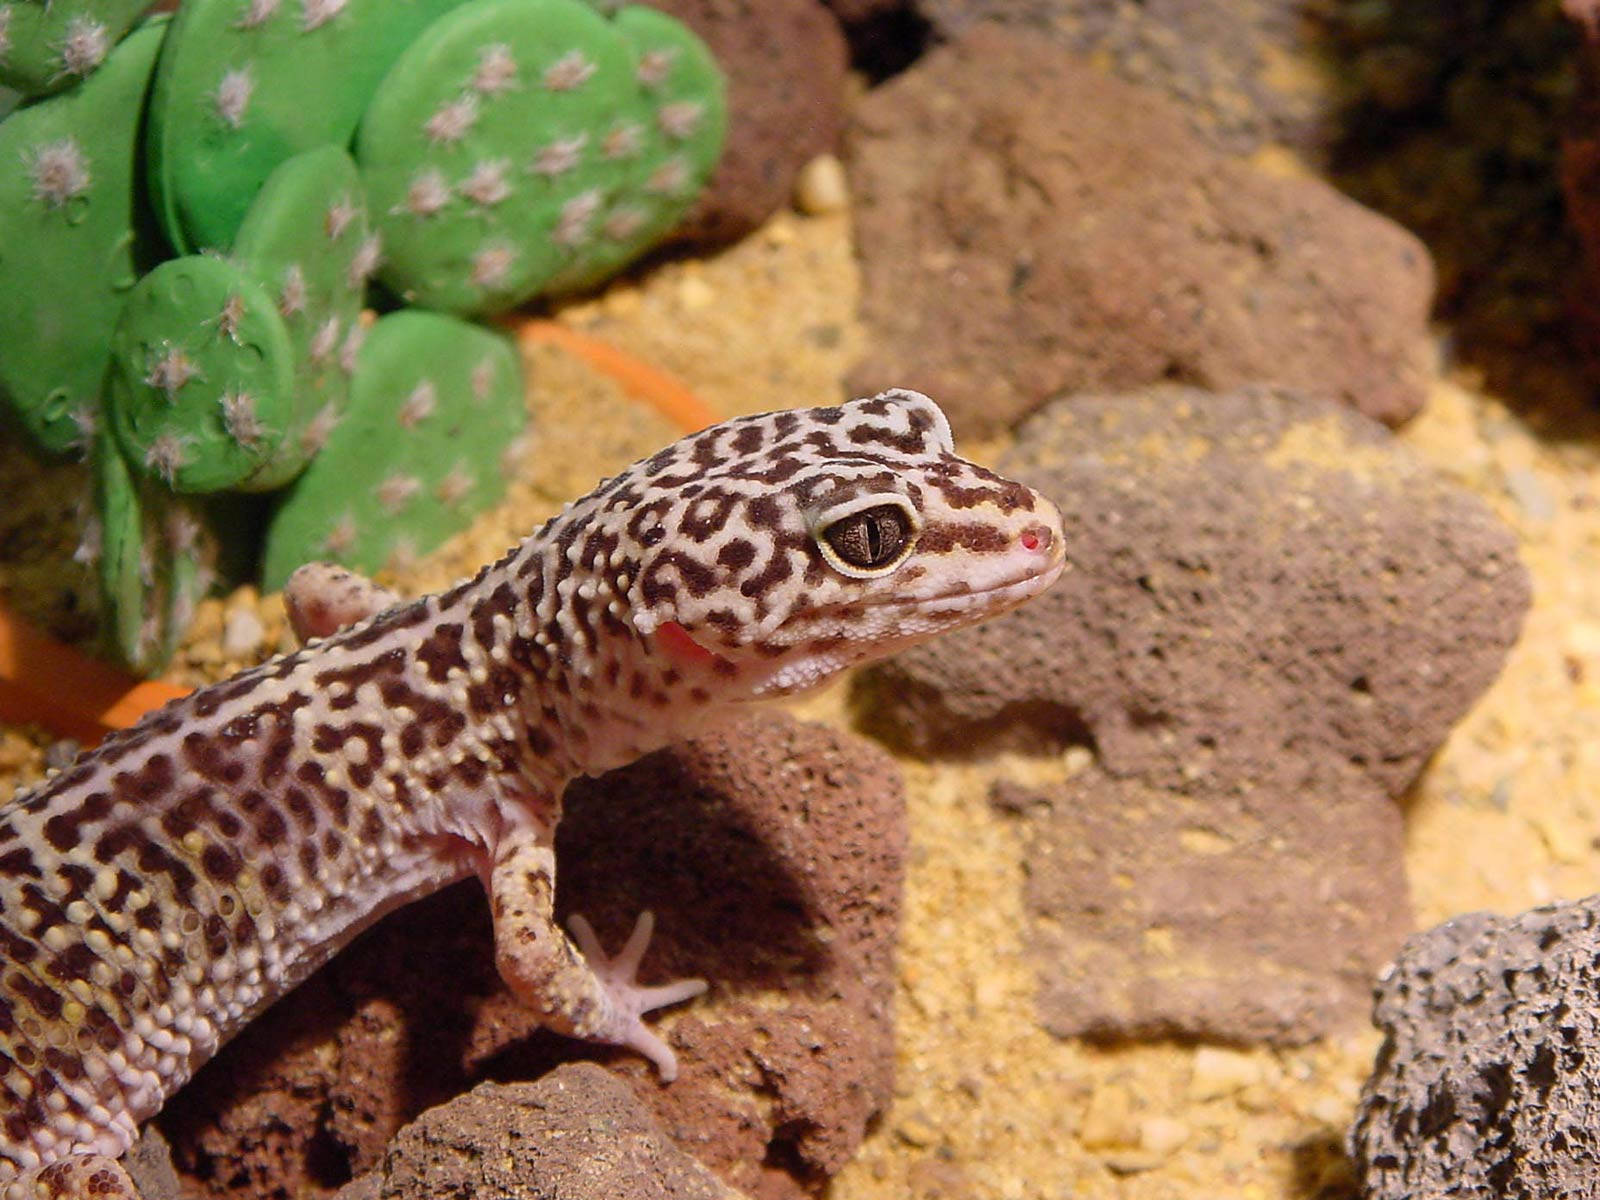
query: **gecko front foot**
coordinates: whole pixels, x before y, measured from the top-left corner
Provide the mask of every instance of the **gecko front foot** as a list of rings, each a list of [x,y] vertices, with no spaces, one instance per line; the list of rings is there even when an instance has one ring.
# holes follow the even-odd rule
[[[642,985],[636,982],[636,972],[653,935],[654,915],[648,910],[641,912],[626,943],[615,957],[606,955],[590,922],[580,915],[571,916],[570,927],[575,941],[595,978],[604,986],[610,1004],[606,1026],[595,1031],[594,1038],[633,1049],[656,1064],[662,1083],[670,1083],[677,1075],[677,1061],[670,1047],[640,1020],[645,1013],[687,1000],[704,992],[708,985],[703,979],[684,979],[661,985]]]

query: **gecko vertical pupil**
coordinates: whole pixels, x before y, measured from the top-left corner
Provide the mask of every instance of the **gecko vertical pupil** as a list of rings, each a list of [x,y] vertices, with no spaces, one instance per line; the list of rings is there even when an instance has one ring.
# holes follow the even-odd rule
[[[896,505],[888,504],[873,507],[848,515],[834,522],[823,531],[823,536],[842,561],[851,566],[861,569],[877,568],[893,562],[905,546],[910,533],[910,525],[906,513]]]

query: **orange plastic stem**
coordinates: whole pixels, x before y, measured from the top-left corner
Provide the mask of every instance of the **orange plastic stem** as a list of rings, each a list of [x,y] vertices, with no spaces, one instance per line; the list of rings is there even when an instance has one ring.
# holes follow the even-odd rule
[[[556,346],[579,358],[615,381],[631,397],[652,407],[686,432],[695,432],[717,422],[720,418],[699,397],[669,374],[604,342],[547,319],[523,318],[509,324],[520,341]]]
[[[111,730],[127,727],[154,708],[186,693],[188,689],[159,681],[142,681],[108,664],[89,657],[61,643],[16,616],[0,608],[0,720],[12,723],[37,723],[57,733],[92,745]]]

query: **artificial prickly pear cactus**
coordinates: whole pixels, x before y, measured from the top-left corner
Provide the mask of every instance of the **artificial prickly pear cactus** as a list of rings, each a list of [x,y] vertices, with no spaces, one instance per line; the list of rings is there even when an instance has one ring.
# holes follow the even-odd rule
[[[344,408],[361,332],[358,321],[365,287],[377,255],[354,165],[341,148],[328,146],[293,157],[275,170],[245,216],[231,257],[189,256],[168,261],[143,278],[131,293],[113,338],[113,365],[105,389],[112,423],[131,465],[178,492],[263,491],[283,486],[307,464]]]
[[[165,22],[152,22],[126,39],[79,89],[32,104],[0,123],[0,259],[0,403],[37,443],[52,454],[87,445],[86,437],[96,423],[113,327],[129,290],[154,254],[134,197],[138,125]]]
[[[629,5],[616,13],[613,24],[630,47],[637,90],[633,114],[621,117],[600,142],[601,150],[626,147],[626,171],[620,180],[601,190],[587,223],[588,236],[575,241],[568,264],[545,282],[542,290],[554,294],[590,287],[604,280],[661,239],[683,217],[716,166],[725,138],[727,117],[721,73],[705,44],[681,23],[653,9]]]
[[[471,0],[436,23],[398,59],[375,93],[358,132],[357,154],[385,251],[382,281],[406,300],[455,313],[477,313],[513,306],[561,281],[567,287],[587,285],[643,251],[686,211],[714,165],[724,137],[725,107],[722,80],[703,45],[677,23],[659,14],[627,9],[610,21],[579,0]]]
[[[149,4],[149,0],[0,0],[0,83],[25,94],[36,95],[58,91],[86,78],[107,60],[113,48]]]
[[[246,214],[230,255],[269,288],[290,335],[295,363],[293,436],[283,442],[270,467],[252,480],[252,491],[278,487],[292,479],[314,455],[346,406],[357,352],[364,334],[359,320],[367,284],[380,259],[380,245],[370,226],[362,185],[352,160],[341,147],[325,146],[288,159],[271,175]]]
[[[86,529],[80,555],[96,567],[100,588],[103,636],[111,655],[139,673],[154,673],[167,663],[192,619],[197,604],[219,580],[220,574],[236,575],[239,564],[236,550],[230,557],[228,547],[246,544],[241,527],[248,517],[237,503],[224,499],[181,497],[139,480],[130,472],[112,436],[104,431],[96,439],[90,455],[94,478],[95,512]]]
[[[180,251],[229,248],[253,198],[276,167],[294,154],[324,145],[346,145],[377,82],[400,53],[437,17],[459,4],[457,0],[183,0],[164,49],[151,102],[147,149],[150,189],[165,234]]]
[[[433,549],[502,495],[505,484],[504,460],[527,421],[522,380],[516,352],[505,339],[482,328],[439,314],[403,310],[382,318],[373,327],[359,353],[349,409],[315,460],[283,495],[269,524],[263,560],[263,587],[279,588],[295,568],[308,561],[334,561],[368,573],[393,566]]]
[[[270,472],[281,447],[297,432],[293,342],[273,299],[245,268],[221,258],[191,256],[167,261],[143,278],[131,294],[112,337],[112,365],[105,382],[108,419],[130,464],[174,491],[195,493],[250,487],[254,480]]]

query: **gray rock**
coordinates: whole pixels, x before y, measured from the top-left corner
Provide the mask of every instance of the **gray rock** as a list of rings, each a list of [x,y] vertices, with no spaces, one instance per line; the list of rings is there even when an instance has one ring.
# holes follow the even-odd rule
[[[1545,907],[1512,917],[1477,914],[1460,917],[1412,939],[1379,981],[1373,1018],[1386,1034],[1351,1133],[1350,1149],[1369,1200],[1501,1200],[1550,1200],[1600,1196],[1600,900],[1599,896]]]

